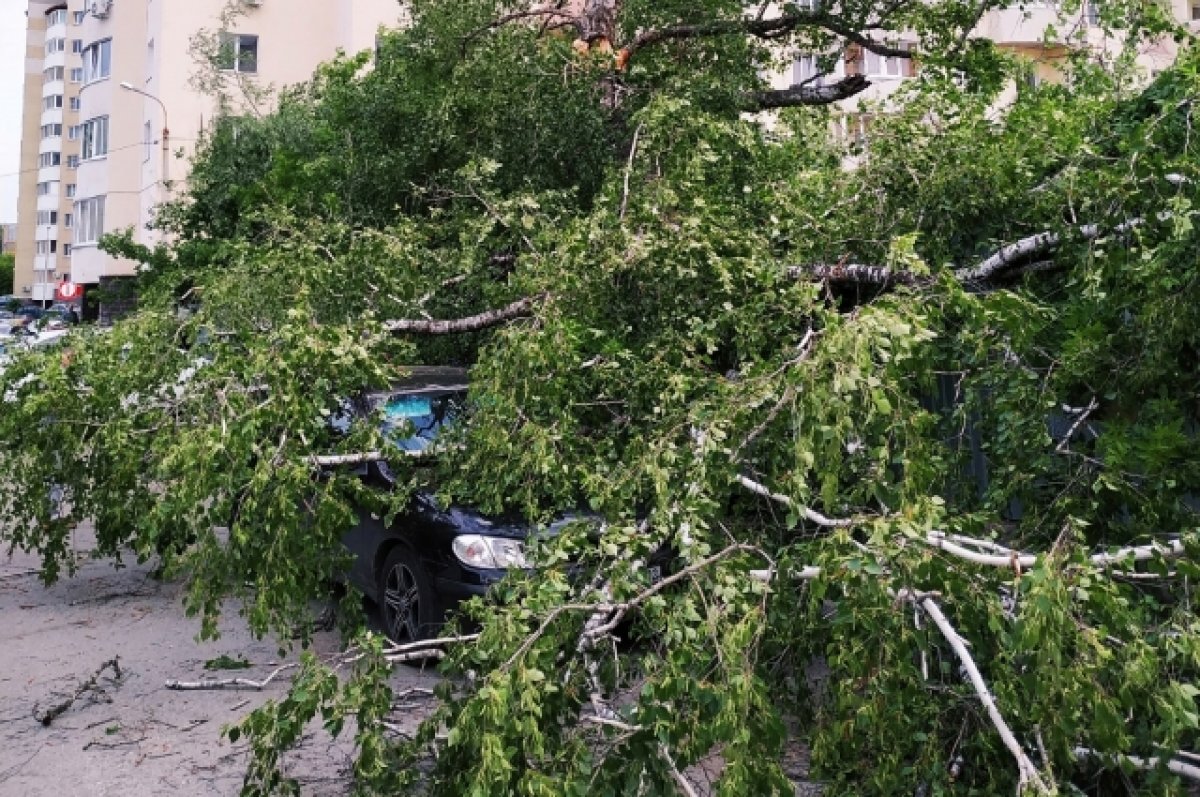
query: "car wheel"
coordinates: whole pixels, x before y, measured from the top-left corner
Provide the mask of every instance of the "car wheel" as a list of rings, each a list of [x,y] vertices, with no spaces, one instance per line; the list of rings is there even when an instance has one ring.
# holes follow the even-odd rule
[[[436,605],[436,599],[417,558],[407,547],[400,545],[393,549],[386,558],[380,577],[380,606],[385,632],[392,641],[399,644],[423,640],[434,635],[441,624],[442,619]]]

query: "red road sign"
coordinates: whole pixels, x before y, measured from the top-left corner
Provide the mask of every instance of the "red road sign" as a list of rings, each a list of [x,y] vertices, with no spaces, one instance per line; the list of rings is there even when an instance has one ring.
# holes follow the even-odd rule
[[[64,280],[56,285],[55,293],[56,299],[63,301],[73,301],[79,299],[82,294],[82,286],[68,280]]]

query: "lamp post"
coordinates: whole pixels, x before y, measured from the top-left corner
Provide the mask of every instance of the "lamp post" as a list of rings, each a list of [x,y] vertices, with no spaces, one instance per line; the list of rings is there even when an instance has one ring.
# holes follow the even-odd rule
[[[141,95],[158,103],[163,112],[163,124],[161,136],[162,148],[161,178],[163,187],[164,197],[167,190],[167,185],[169,181],[169,133],[167,109],[161,99],[156,96],[136,87],[129,82],[125,81],[120,83],[121,88]]]

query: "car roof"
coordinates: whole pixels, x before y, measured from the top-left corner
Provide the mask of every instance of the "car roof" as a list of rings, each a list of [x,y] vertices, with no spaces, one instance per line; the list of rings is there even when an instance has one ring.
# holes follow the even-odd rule
[[[374,397],[394,394],[400,392],[442,392],[465,391],[468,386],[468,371],[464,368],[445,366],[412,366],[404,369],[404,374],[392,381],[390,389],[383,391],[373,391],[370,395]]]

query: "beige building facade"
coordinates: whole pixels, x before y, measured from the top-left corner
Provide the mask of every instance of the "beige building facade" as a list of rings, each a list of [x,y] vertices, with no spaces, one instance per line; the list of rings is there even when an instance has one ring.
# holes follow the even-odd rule
[[[90,287],[108,278],[133,275],[136,264],[107,256],[96,245],[103,234],[131,228],[137,241],[153,245],[157,233],[148,229],[157,205],[182,187],[196,143],[219,109],[218,95],[197,86],[221,84],[238,111],[266,110],[272,90],[309,79],[315,67],[341,50],[350,53],[373,48],[379,26],[393,27],[402,21],[398,0],[28,0],[28,16],[15,294],[42,303],[53,301],[56,282],[66,279]]]
[[[1027,83],[1060,83],[1064,78],[1063,63],[1072,51],[1085,50],[1098,60],[1114,59],[1125,44],[1120,37],[1103,32],[1095,3],[1087,2],[1069,12],[1056,0],[1029,0],[1020,4],[1014,1],[1010,7],[990,10],[981,18],[971,36],[989,39],[1000,49],[1024,58],[1028,66]],[[835,125],[847,139],[865,140],[872,116],[887,110],[887,98],[918,73],[920,64],[914,59],[880,56],[853,45],[844,52],[801,54],[795,59],[790,70],[772,76],[773,87],[782,88],[802,84],[818,86],[835,83],[847,75],[864,75],[872,84],[862,93],[839,104]],[[1173,40],[1165,39],[1140,45],[1136,62],[1147,80],[1173,63],[1179,48]],[[1200,0],[1168,0],[1175,18],[1200,34]],[[1000,98],[996,107],[1008,106],[1019,88],[1014,84]],[[887,42],[905,48],[916,48],[916,37],[899,36],[899,41]]]

